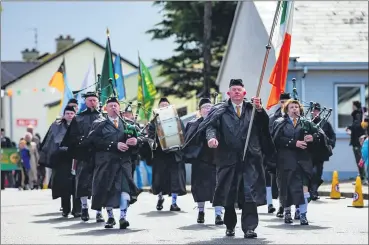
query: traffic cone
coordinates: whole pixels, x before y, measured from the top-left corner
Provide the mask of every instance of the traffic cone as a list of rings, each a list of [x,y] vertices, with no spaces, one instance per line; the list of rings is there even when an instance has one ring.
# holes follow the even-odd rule
[[[341,195],[340,191],[339,184],[338,172],[334,170],[332,178],[332,182],[330,196],[329,200],[330,199],[341,199]]]
[[[362,185],[360,176],[357,176],[355,184],[355,190],[353,194],[353,197],[352,206],[350,206],[348,207],[363,208],[364,206],[363,196],[362,189]]]

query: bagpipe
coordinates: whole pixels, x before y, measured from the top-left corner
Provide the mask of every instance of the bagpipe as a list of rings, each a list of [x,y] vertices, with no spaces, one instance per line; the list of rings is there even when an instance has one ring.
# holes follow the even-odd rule
[[[327,109],[326,107],[321,108],[320,103],[311,101],[309,103],[299,100],[296,85],[296,80],[294,77],[292,80],[293,86],[292,91],[292,95],[293,99],[299,101],[303,107],[308,108],[304,114],[298,116],[300,124],[302,128],[303,136],[307,135],[310,130],[310,125],[312,124],[317,128],[318,132],[317,131],[319,141],[316,145],[314,151],[314,155],[318,156],[318,158],[326,159],[333,155],[332,149],[328,142],[328,138],[326,134],[323,129],[323,126],[327,123],[332,112],[332,108]],[[314,110],[316,109],[320,110],[318,114],[314,116]]]
[[[332,108],[327,109],[326,107],[321,108],[321,105],[317,102],[310,101],[309,103],[303,101],[298,98],[298,94],[296,86],[296,78],[292,78],[292,85],[293,83],[292,92],[292,97],[293,99],[298,101],[302,104],[304,108],[307,108],[303,116],[302,114],[301,117],[309,121],[314,123],[317,127],[321,128],[328,122],[333,110]],[[315,108],[319,110],[319,114],[314,116],[314,112]],[[317,119],[320,119],[319,122],[315,123]]]

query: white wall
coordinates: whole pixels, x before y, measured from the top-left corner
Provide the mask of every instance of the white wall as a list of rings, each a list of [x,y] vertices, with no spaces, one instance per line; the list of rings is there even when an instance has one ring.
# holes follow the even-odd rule
[[[50,91],[48,84],[51,78],[59,67],[64,56],[65,60],[67,79],[72,90],[79,90],[85,75],[95,56],[96,64],[97,74],[101,73],[102,65],[104,58],[105,50],[97,46],[90,42],[85,42],[61,56],[53,60],[14,83],[7,86],[6,90],[12,89],[14,95],[10,98],[6,96],[4,98],[4,119],[5,129],[8,135],[13,137],[11,139],[17,142],[19,138],[23,137],[26,131],[25,127],[16,126],[16,119],[23,118],[29,119],[34,118],[38,120],[38,124],[34,131],[38,133],[43,137],[46,133],[49,125],[47,125],[45,104],[61,99],[62,96],[57,90],[53,95]],[[126,75],[136,70],[128,64],[122,62],[122,69]],[[46,87],[46,92],[32,92],[33,88],[41,89]],[[21,90],[21,95],[17,95],[16,90]],[[12,119],[10,111],[11,103],[12,105]]]
[[[237,9],[234,22],[232,28],[230,37],[232,37],[228,42],[228,47],[227,52],[218,76],[219,89],[222,94],[228,90],[230,78],[239,78],[243,79],[247,93],[246,97],[250,99],[251,97],[255,96],[259,81],[262,67],[266,50],[265,46],[267,46],[270,30],[265,27],[256,8],[262,3],[244,1],[240,1]],[[272,47],[269,54],[269,57],[265,72],[262,86],[260,96],[265,103],[268,99],[271,87],[268,81],[271,71],[276,60],[274,48]],[[270,22],[272,23],[273,16],[271,16]],[[271,4],[276,4],[272,2]]]

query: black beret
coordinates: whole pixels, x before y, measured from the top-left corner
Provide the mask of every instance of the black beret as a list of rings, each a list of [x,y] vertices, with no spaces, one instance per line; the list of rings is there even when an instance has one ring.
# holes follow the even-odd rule
[[[71,103],[78,104],[78,101],[75,99],[73,98],[69,100],[67,104]]]
[[[201,98],[199,102],[199,107],[200,109],[202,105],[210,103],[211,105],[211,100],[208,98]]]
[[[82,95],[83,98],[94,97],[98,98],[98,95],[94,92],[90,91],[92,92],[88,92]]]
[[[170,104],[169,100],[165,97],[164,97],[160,99],[158,104],[163,103],[161,102],[166,102]]]
[[[280,98],[278,99],[283,100],[287,100],[291,99],[290,93],[281,93]]]
[[[115,97],[109,97],[107,101],[106,100],[106,104],[114,102],[119,104],[119,102],[117,98]]]
[[[64,113],[67,111],[71,111],[76,112],[74,107],[72,106],[66,106],[64,109]]]
[[[242,79],[231,79],[229,85],[229,87],[236,86],[240,86],[244,87],[244,85]]]

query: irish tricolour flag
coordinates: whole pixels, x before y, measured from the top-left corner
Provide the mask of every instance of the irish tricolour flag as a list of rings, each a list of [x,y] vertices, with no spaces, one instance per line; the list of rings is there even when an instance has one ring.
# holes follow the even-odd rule
[[[283,1],[282,5],[280,25],[280,31],[276,48],[276,52],[278,53],[278,57],[275,65],[271,73],[270,77],[269,82],[272,86],[272,89],[268,101],[267,105],[267,109],[270,109],[274,105],[278,104],[280,94],[284,91],[286,83],[288,70],[289,59],[291,43],[292,29],[293,20],[294,2],[292,1]]]

